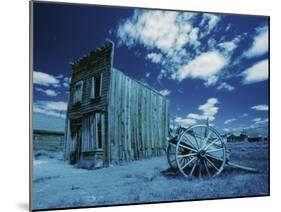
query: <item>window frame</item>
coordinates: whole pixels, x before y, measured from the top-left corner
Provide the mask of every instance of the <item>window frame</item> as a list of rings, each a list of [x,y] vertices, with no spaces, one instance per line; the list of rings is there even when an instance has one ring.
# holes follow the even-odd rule
[[[74,105],[82,102],[83,90],[83,86],[84,84],[82,80],[78,80],[80,81],[75,82],[74,86],[73,97],[72,102]],[[78,87],[79,85],[80,89],[78,91]],[[79,92],[79,94],[76,93]]]
[[[91,99],[95,99],[101,97],[102,95],[102,89],[103,83],[102,85],[103,77],[103,73],[99,73],[101,74],[98,76],[97,75],[92,77],[91,80],[91,96],[90,94]],[[100,77],[100,83],[98,96],[94,95],[96,94],[96,78],[99,77]]]

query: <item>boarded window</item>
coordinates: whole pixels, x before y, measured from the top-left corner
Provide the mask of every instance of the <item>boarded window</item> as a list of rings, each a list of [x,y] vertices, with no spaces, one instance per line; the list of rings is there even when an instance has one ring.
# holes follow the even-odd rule
[[[102,73],[98,76],[96,76],[92,78],[91,94],[91,98],[96,98],[101,96],[102,90]]]
[[[83,82],[81,81],[77,81],[79,82],[75,83],[74,89],[73,100],[73,104],[74,104],[78,103],[82,101],[82,96],[83,86]]]

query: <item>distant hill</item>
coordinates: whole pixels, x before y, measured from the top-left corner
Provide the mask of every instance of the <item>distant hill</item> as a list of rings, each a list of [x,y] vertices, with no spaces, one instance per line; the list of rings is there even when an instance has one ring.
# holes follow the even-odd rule
[[[33,113],[33,129],[36,130],[57,131],[55,132],[64,132],[65,128],[65,120],[66,119],[52,116],[50,116],[40,113]]]

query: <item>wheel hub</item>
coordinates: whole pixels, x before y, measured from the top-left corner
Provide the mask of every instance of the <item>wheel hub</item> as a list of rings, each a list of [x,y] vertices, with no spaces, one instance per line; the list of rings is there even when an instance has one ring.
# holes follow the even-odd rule
[[[204,158],[206,154],[206,151],[204,150],[200,150],[199,152],[198,150],[197,156],[200,158]]]

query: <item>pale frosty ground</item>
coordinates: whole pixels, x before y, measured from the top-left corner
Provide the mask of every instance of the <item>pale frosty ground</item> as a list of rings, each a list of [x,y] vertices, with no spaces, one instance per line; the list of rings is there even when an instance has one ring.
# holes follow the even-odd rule
[[[252,195],[266,195],[268,191],[268,166],[267,143],[252,143],[242,142],[235,144],[231,144],[232,153],[231,161],[251,166],[260,169],[261,173],[249,173],[238,170],[226,169],[220,176],[209,179],[195,179],[187,180],[180,176],[165,176],[160,172],[168,168],[166,157],[158,157],[136,161],[117,166],[95,170],[78,169],[68,164],[65,161],[45,156],[40,157],[34,161],[33,186],[33,209],[60,208],[69,207],[90,206],[133,203],[163,201],[200,199],[226,197],[232,197]]]

